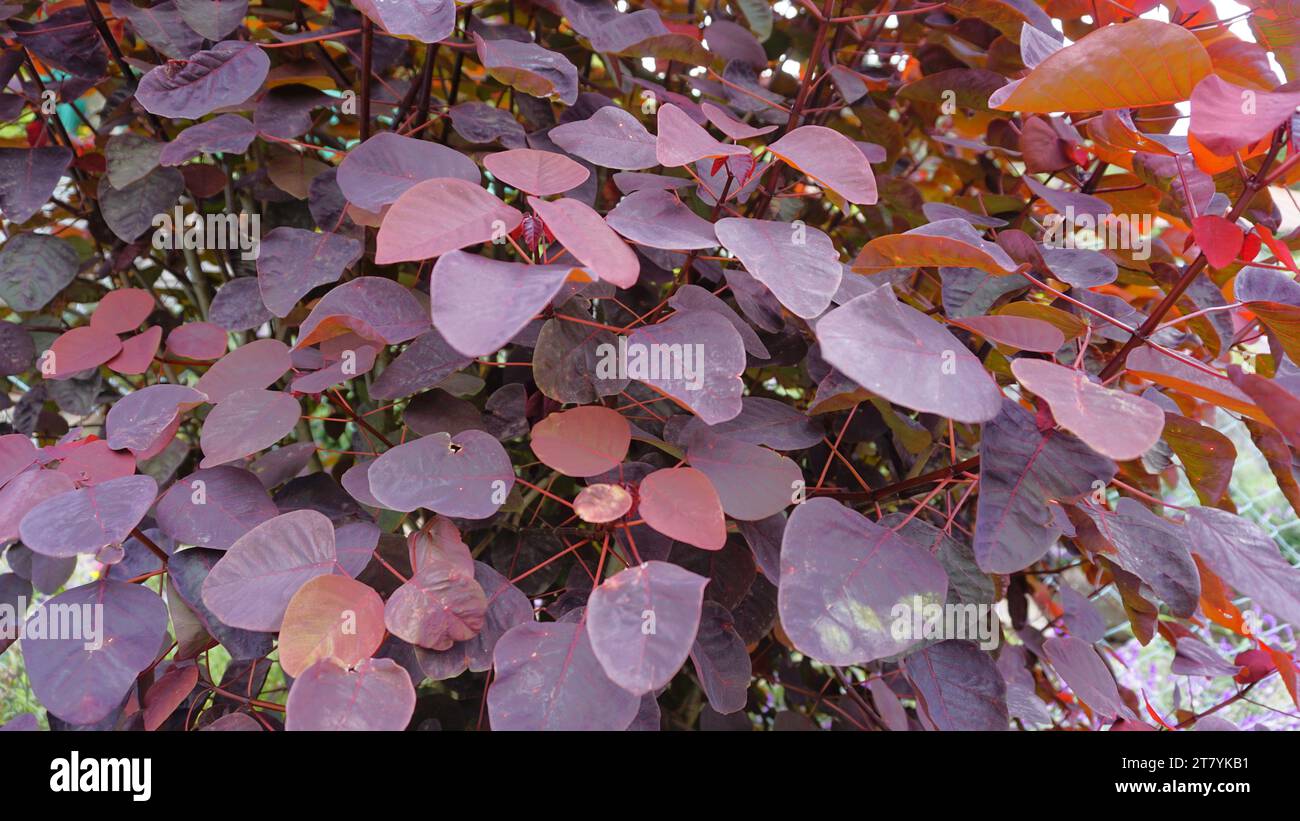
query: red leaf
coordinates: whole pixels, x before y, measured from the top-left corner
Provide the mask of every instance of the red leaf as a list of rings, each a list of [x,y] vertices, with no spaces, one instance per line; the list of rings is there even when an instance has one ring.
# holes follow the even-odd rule
[[[1193,219],[1193,233],[1196,242],[1212,267],[1223,268],[1235,260],[1242,248],[1244,241],[1244,233],[1240,227],[1220,216],[1205,215]]]

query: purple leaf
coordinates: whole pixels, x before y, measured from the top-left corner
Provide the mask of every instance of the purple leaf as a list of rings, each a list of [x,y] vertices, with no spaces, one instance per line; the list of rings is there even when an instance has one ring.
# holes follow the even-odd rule
[[[1300,102],[1300,91],[1293,90],[1268,92],[1254,88],[1248,89],[1225,80],[1215,74],[1209,74],[1199,81],[1192,92],[1190,101],[1191,113],[1189,133],[1214,154],[1224,157],[1231,157],[1233,153],[1267,138],[1281,124],[1289,121]]]
[[[745,351],[742,339],[730,322],[713,310],[676,311],[669,319],[658,324],[639,327],[616,346],[607,343],[598,350],[601,359],[595,374],[605,379],[624,375],[642,382],[678,400],[693,411],[707,424],[717,424],[734,418],[741,412],[741,396],[744,385],[740,376],[745,366]],[[625,371],[603,373],[614,363],[627,365]]]
[[[1193,507],[1187,513],[1187,528],[1192,550],[1219,576],[1243,594],[1247,595],[1266,611],[1293,625],[1300,625],[1300,572],[1283,558],[1274,542],[1263,529],[1251,521],[1224,511],[1207,507]]]
[[[800,223],[792,224],[782,222],[736,218],[723,218],[716,223],[717,236],[724,246],[742,262],[754,278],[767,285],[786,308],[800,317],[811,318],[821,315],[826,309],[839,286],[843,271],[836,248],[828,236],[819,230]]]
[[[405,729],[414,713],[416,698],[415,689],[406,670],[391,659],[367,659],[351,671],[332,659],[324,659],[313,665],[293,682],[286,704],[285,729],[291,731],[397,731]]]
[[[253,96],[261,86],[269,71],[271,61],[259,45],[244,41],[227,41],[216,44],[212,49],[194,53],[186,62],[170,62],[152,69],[141,80],[135,94],[136,98],[147,111],[162,117],[197,119],[221,107],[238,105]]]
[[[177,385],[157,384],[129,393],[110,408],[105,423],[109,447],[116,450],[129,449],[136,451],[146,450],[165,432],[182,411],[191,409],[207,401],[208,397],[197,389]]]
[[[874,290],[853,299],[826,314],[815,325],[824,360],[863,387],[896,403],[915,410],[936,413],[967,423],[986,422],[997,415],[1002,401],[998,386],[985,371],[982,363],[939,323],[897,299],[887,281]]]
[[[783,451],[806,449],[820,443],[825,434],[822,428],[814,419],[777,400],[761,397],[747,396],[742,399],[742,412],[733,419],[711,426],[712,433],[741,442],[764,446]]]
[[[415,338],[430,328],[428,313],[409,289],[392,280],[379,277],[367,276],[353,279],[334,288],[319,301],[300,327],[297,348],[323,341],[350,331],[366,338],[387,344],[394,344]]]
[[[184,59],[203,48],[204,36],[195,31],[184,19],[175,2],[168,0],[149,7],[139,7],[126,0],[112,0],[111,7],[114,15],[129,21],[136,34],[167,57],[174,59]],[[220,36],[208,39],[220,40]]]
[[[626,197],[605,216],[606,222],[627,240],[650,247],[671,250],[696,250],[716,247],[719,243],[712,223],[694,213],[669,191],[652,189],[635,192]]]
[[[484,625],[487,606],[485,591],[465,568],[445,559],[431,557],[422,563],[415,574],[390,596],[384,610],[384,621],[390,633],[416,646],[438,651],[447,651],[456,642],[463,642],[474,638]]]
[[[0,435],[0,487],[32,465],[36,463],[38,452],[36,448],[28,437],[21,434]]]
[[[174,168],[158,167],[140,179],[119,190],[110,184],[102,186],[99,191],[99,207],[105,221],[116,236],[126,242],[134,242],[152,228],[159,226],[158,216],[170,212],[185,187],[185,180],[180,171]],[[179,234],[180,228],[174,230]]]
[[[262,241],[257,262],[259,288],[263,302],[273,315],[283,318],[288,315],[302,297],[315,287],[335,282],[360,259],[364,249],[357,240],[337,234],[315,232],[283,226],[270,231]]]
[[[632,171],[647,168],[658,164],[656,157],[656,138],[650,134],[634,115],[616,106],[605,106],[600,108],[586,120],[564,123],[550,130],[547,134],[556,145],[574,155],[601,167]]]
[[[438,178],[455,178],[477,185],[481,179],[481,173],[473,161],[459,152],[436,143],[399,135],[385,131],[377,134],[350,151],[339,166],[337,182],[348,201],[365,210],[378,212],[384,206],[395,202],[409,189],[418,183]]]
[[[65,473],[54,470],[38,469],[24,471],[0,486],[0,543],[18,539],[20,531],[20,523],[27,513],[41,503],[51,498],[75,490],[75,485],[72,478]]]
[[[301,136],[311,129],[313,122],[312,111],[317,108],[331,106],[335,98],[308,85],[294,84],[278,85],[266,92],[258,102],[254,112],[254,125],[259,133],[267,137],[288,140]]]
[[[18,311],[37,311],[44,307],[76,277],[79,260],[75,247],[64,239],[45,234],[28,233],[9,236],[0,252],[0,298],[12,309]],[[4,149],[0,149],[0,209],[4,208],[3,194],[5,182],[11,179],[3,169]],[[6,211],[12,221],[18,221]]]
[[[495,675],[487,695],[488,716],[493,730],[625,730],[637,716],[641,699],[610,680],[593,652],[585,624],[566,622],[520,624],[507,631],[497,643],[493,652]]]
[[[452,107],[449,112],[454,131],[468,142],[474,144],[485,144],[497,142],[508,148],[520,148],[526,145],[525,131],[510,112],[479,101],[471,101],[458,104]]]
[[[469,430],[452,437],[445,433],[428,436],[392,448],[378,458],[369,468],[370,486],[373,496],[390,509],[405,512],[423,508],[445,515],[480,520],[493,515],[505,501],[515,478],[510,459],[498,440],[481,431]]]
[[[122,544],[152,506],[157,493],[157,484],[150,476],[134,475],[114,479],[89,487],[69,491],[45,500],[29,510],[20,522],[19,530],[22,542],[33,551],[55,558],[75,556],[80,553],[94,554],[103,548]]]
[[[288,393],[250,388],[229,395],[206,416],[200,434],[200,444],[204,454],[200,467],[212,467],[230,462],[260,451],[277,442],[296,426],[301,412],[298,401]]]
[[[949,640],[922,649],[904,659],[904,668],[917,693],[918,702],[935,727],[940,730],[1006,731],[1009,723],[1006,685],[991,656],[981,650],[973,642]]]
[[[195,389],[206,395],[208,401],[215,405],[220,403],[242,390],[266,388],[275,383],[292,365],[288,346],[275,339],[257,339],[226,354],[214,363],[195,384]]]
[[[35,357],[35,346],[30,332],[16,323],[6,322],[0,324],[0,377],[24,373],[32,364]],[[0,294],[3,294],[6,284],[0,279]]]
[[[582,202],[570,198],[548,201],[530,195],[529,204],[567,251],[584,264],[590,272],[620,288],[631,288],[636,284],[640,271],[640,264],[635,254],[596,212]]]
[[[686,426],[680,438],[686,449],[687,462],[705,474],[716,489],[725,513],[735,519],[749,521],[764,519],[782,511],[791,504],[803,481],[802,471],[794,461],[764,447],[739,441],[718,433],[698,419],[692,419]]]
[[[179,480],[166,491],[158,502],[155,515],[160,529],[177,542],[226,550],[252,528],[278,515],[278,511],[260,481],[248,471],[228,465],[198,470]]]
[[[208,322],[192,322],[179,326],[168,335],[167,344],[168,352],[176,356],[197,361],[214,361],[224,356],[228,348],[228,335],[224,328]]]
[[[679,107],[671,103],[666,103],[658,107],[657,122],[656,158],[659,164],[668,167],[685,166],[702,159],[750,155],[750,150],[742,146],[722,143],[714,138]]]
[[[227,625],[208,609],[202,598],[202,585],[212,569],[223,556],[224,552],[203,548],[192,548],[176,552],[168,563],[169,599],[174,596],[177,603],[190,610],[204,631],[228,650],[233,658],[239,660],[263,659],[273,649],[272,634],[242,630]]]
[[[469,364],[471,359],[454,350],[436,329],[417,337],[408,348],[394,360],[374,382],[371,391],[372,398],[387,400],[403,397],[437,384],[452,373]]]
[[[731,613],[715,601],[705,601],[698,631],[690,656],[711,707],[723,715],[743,710],[748,700],[748,689],[752,671],[751,661],[745,644],[736,631]]]
[[[1193,675],[1209,677],[1236,676],[1241,667],[1227,662],[1220,657],[1219,653],[1203,642],[1191,635],[1183,635],[1176,639],[1176,655],[1170,666],[1170,673],[1177,675]]]
[[[853,141],[839,132],[822,126],[806,125],[794,129],[767,147],[771,152],[851,203],[862,205],[874,205],[877,201],[877,186],[869,162]]]
[[[1114,513],[1087,507],[1083,508],[1092,518],[1102,536],[1118,549],[1117,562],[1122,568],[1139,577],[1164,601],[1175,615],[1189,619],[1197,610],[1201,591],[1200,575],[1187,545],[1189,537],[1185,529],[1153,513],[1134,499],[1121,497]]]
[[[139,673],[153,663],[167,635],[168,612],[160,596],[143,586],[105,580],[72,589],[43,603],[26,622],[26,637],[22,642],[24,660],[34,693],[51,713],[72,724],[93,724],[110,714],[126,697]],[[71,626],[76,635],[48,636],[60,625]]]
[[[505,39],[484,40],[476,31],[473,36],[479,61],[494,79],[519,91],[535,97],[555,96],[566,105],[573,105],[578,99],[578,72],[576,67],[563,55],[532,43]]]
[[[750,522],[741,521],[737,523],[739,531],[752,551],[757,569],[772,582],[779,582],[780,568],[780,554],[787,518],[784,512],[761,520]]]
[[[484,165],[493,176],[508,185],[530,194],[538,196],[548,196],[566,192],[583,184],[591,174],[585,167],[561,154],[531,149],[515,149],[486,155],[483,160]]]
[[[386,214],[377,236],[376,262],[381,265],[405,261],[424,260],[472,245],[503,238],[521,224],[522,215],[476,184],[453,178],[437,178],[418,183],[406,190]]]
[[[354,5],[364,14],[388,32],[395,35],[407,35],[425,43],[436,43],[451,36],[454,30],[457,10],[454,0],[357,0]]]
[[[607,579],[593,591],[588,601],[586,616],[586,628],[593,652],[609,677],[620,686],[638,696],[665,686],[675,675],[689,655],[700,624],[703,591],[709,580],[672,564],[651,561],[622,571]]]
[[[771,359],[771,354],[750,325],[746,322],[725,302],[710,291],[700,286],[691,284],[682,284],[668,300],[668,304],[676,310],[705,310],[714,311],[728,320],[740,335],[748,354],[760,360]]]
[[[481,586],[487,601],[483,625],[475,636],[465,641],[456,642],[448,649],[441,651],[417,649],[416,656],[425,674],[436,681],[453,678],[466,670],[482,672],[492,668],[492,652],[500,638],[513,626],[533,622],[533,608],[528,598],[495,569],[481,562],[474,562],[474,580]]]
[[[45,205],[73,159],[71,151],[63,147],[42,147],[33,149],[0,148],[0,212],[13,223],[25,223]],[[26,235],[20,235],[6,243],[6,251],[9,245]]]
[[[1065,636],[1049,638],[1042,644],[1045,656],[1076,697],[1096,713],[1108,719],[1113,719],[1118,715],[1131,715],[1122,702],[1112,674],[1091,644],[1078,638]]]
[[[561,0],[558,4],[561,12],[576,32],[589,41],[593,51],[618,54],[652,37],[664,36],[669,33],[661,20],[658,12],[652,9],[643,9],[632,12],[620,12],[607,0]]]
[[[1164,426],[1164,412],[1159,406],[1139,396],[1116,389],[1105,388],[1093,381],[1086,372],[1042,360],[1018,358],[1012,364],[1012,371],[1021,384],[1047,402],[1058,424],[1076,435],[1098,453],[1120,461],[1136,459],[1156,445]]]
[[[95,80],[103,78],[109,58],[85,7],[74,7],[54,11],[38,24],[15,19],[8,21],[22,45],[46,64],[65,70],[76,76]]]
[[[242,22],[248,10],[248,0],[175,0],[181,15],[189,26],[209,40],[217,41],[234,31]]]
[[[573,269],[567,265],[531,265],[500,261],[456,251],[442,255],[434,266],[430,281],[432,322],[452,348],[468,357],[490,355],[503,347],[556,297]]]
[[[989,573],[1010,573],[1023,569],[1042,557],[1060,532],[1048,507],[1048,501],[1072,502],[1108,483],[1116,476],[1117,466],[1065,432],[1039,430],[1032,415],[1013,401],[1005,399],[1001,414],[984,426],[980,445],[981,467],[981,486],[978,500],[974,552],[980,568]]]
[[[1099,611],[1088,598],[1075,590],[1070,585],[1062,583],[1059,592],[1064,621],[1072,636],[1094,645],[1105,638],[1106,624]]]
[[[899,654],[915,644],[921,636],[896,635],[892,627],[901,618],[911,619],[911,612],[919,606],[944,602],[948,577],[937,560],[888,529],[874,523],[837,501],[814,497],[796,507],[787,524],[781,546],[781,574],[778,600],[782,626],[798,650],[826,664],[852,665]]]
[[[257,136],[257,129],[249,120],[236,114],[222,114],[210,120],[189,126],[163,147],[160,156],[160,163],[165,166],[177,166],[205,153],[217,153],[242,154]]]
[[[756,128],[736,119],[726,110],[708,102],[703,102],[701,106],[703,112],[711,124],[730,137],[735,140],[748,139],[766,134],[776,130],[778,126],[772,125]]]
[[[230,626],[253,631],[278,631],[290,600],[305,582],[315,577],[332,573],[337,566],[334,527],[324,515],[312,510],[295,510],[262,522],[239,538],[213,567],[202,585],[202,602],[221,621]]]

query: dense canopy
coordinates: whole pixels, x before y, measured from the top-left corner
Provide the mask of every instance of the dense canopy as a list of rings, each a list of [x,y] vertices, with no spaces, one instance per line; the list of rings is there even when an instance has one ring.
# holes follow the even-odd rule
[[[1231,19],[1203,0],[880,0],[484,0],[111,0],[0,4],[0,688],[0,725],[108,729],[536,729],[1171,730],[1296,725],[1300,512],[1300,211],[1290,189],[1300,177],[1300,15],[1290,2],[1255,0]],[[85,613],[75,636],[56,613]]]

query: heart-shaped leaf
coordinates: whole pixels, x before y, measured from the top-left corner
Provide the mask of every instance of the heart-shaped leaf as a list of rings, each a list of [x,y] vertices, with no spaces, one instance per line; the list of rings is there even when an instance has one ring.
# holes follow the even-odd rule
[[[456,7],[454,0],[359,0],[355,4],[358,10],[377,23],[386,31],[395,35],[407,35],[426,43],[437,43],[449,37],[455,29]]]
[[[938,413],[963,422],[985,422],[998,414],[1002,402],[1000,390],[984,369],[983,364],[943,326],[921,312],[898,301],[887,282],[827,313],[815,325],[824,359],[861,386],[893,402],[917,410]]]
[[[322,659],[307,669],[294,682],[286,702],[285,729],[291,731],[399,731],[405,729],[415,711],[416,693],[408,672],[391,659],[367,659],[350,670],[331,659]]]
[[[1159,439],[1164,426],[1164,413],[1159,406],[1137,395],[1103,387],[1092,381],[1085,372],[1041,360],[1018,358],[1012,364],[1012,371],[1023,385],[1048,403],[1057,422],[1080,438],[1098,453],[1120,461],[1137,458],[1154,446]]]
[[[676,565],[658,561],[650,561],[611,576],[593,590],[587,604],[586,629],[593,651],[609,678],[630,692],[640,695],[667,685],[686,660],[695,641],[700,621],[704,590],[709,581]]]
[[[448,650],[456,642],[468,641],[476,636],[485,624],[487,601],[485,592],[467,569],[446,559],[427,557],[413,576],[391,595],[384,609],[384,622],[391,633],[414,645],[438,651]]]
[[[434,434],[395,447],[381,455],[369,468],[370,488],[375,498],[392,510],[411,511],[422,507],[444,515],[475,519],[489,518],[504,503],[515,478],[509,457],[495,438],[479,430],[466,430],[453,437],[445,433]]]
[[[378,594],[370,587],[342,576],[330,575],[314,577],[302,585],[289,602],[280,628],[279,661],[287,676],[298,677],[319,660],[332,659],[350,668],[372,656],[379,648],[384,636],[384,605]]]
[[[609,679],[593,652],[585,625],[571,622],[517,624],[500,638],[493,652],[495,676],[488,691],[487,705],[492,730],[625,730],[637,715],[641,699]]]
[[[178,385],[159,384],[149,386],[128,394],[110,409],[105,421],[109,447],[117,450],[128,449],[139,451],[147,449],[177,418],[180,412],[193,408],[208,400],[206,395],[195,389]]]
[[[51,713],[72,725],[94,724],[107,716],[123,702],[139,674],[153,663],[167,635],[168,611],[159,595],[143,586],[113,581],[100,581],[71,589],[42,603],[27,619],[22,647],[26,669],[34,693]],[[63,635],[59,625],[70,633]]]
[[[631,288],[636,284],[640,271],[640,265],[635,254],[596,212],[583,203],[571,198],[549,201],[530,196],[528,202],[559,242],[595,275],[621,288]]]
[[[159,528],[177,542],[226,550],[252,528],[278,515],[277,508],[256,476],[246,470],[230,466],[197,470],[173,484],[158,501],[155,515]]]
[[[1039,429],[1032,415],[1011,400],[1004,400],[1001,413],[985,425],[980,446],[981,486],[978,498],[974,552],[980,569],[993,573],[1011,573],[1025,568],[1042,557],[1060,532],[1048,507],[1048,501],[1070,502],[1107,485],[1117,472],[1115,464],[1065,432]]]
[[[134,96],[146,110],[161,117],[177,117],[195,120],[221,107],[237,105],[251,98],[261,86],[270,69],[270,60],[258,44],[246,41],[226,41],[215,44],[212,49],[196,52],[184,61],[172,61],[151,70],[141,79]]]
[[[200,467],[212,467],[234,461],[264,449],[277,442],[296,426],[301,412],[298,401],[288,394],[283,392],[249,388],[229,395],[206,416],[200,434],[200,442],[204,455]]]
[[[587,119],[563,123],[553,128],[548,135],[555,144],[571,154],[601,167],[625,170],[639,170],[659,164],[656,155],[656,140],[632,114],[616,106],[610,105],[601,107]]]
[[[29,510],[20,521],[19,531],[23,544],[37,553],[56,558],[95,553],[106,547],[120,546],[153,505],[157,492],[157,483],[149,476],[133,475],[109,480],[92,486],[70,491],[48,498]]]
[[[482,356],[494,353],[506,345],[544,308],[555,298],[574,269],[565,265],[531,265],[500,261],[452,250],[440,257],[433,267],[430,282],[432,322],[449,345],[466,356]]]
[[[811,318],[821,315],[829,305],[840,284],[843,273],[836,248],[828,236],[819,230],[802,224],[739,218],[723,218],[716,223],[717,235],[722,244],[743,263],[754,278],[767,285],[786,308],[800,317]]]
[[[533,426],[530,445],[533,451],[543,463],[567,476],[589,477],[604,473],[617,467],[627,455],[631,434],[627,420],[617,412],[601,406],[581,406],[570,410],[553,413]]]
[[[331,574],[337,566],[334,528],[328,518],[313,510],[295,510],[262,522],[239,538],[211,570],[202,586],[202,601],[221,621],[233,627],[256,631],[278,631],[289,603],[297,591],[312,578]]]
[[[488,155],[484,158],[484,165],[496,178],[509,185],[530,194],[543,197],[565,192],[577,187],[586,181],[591,174],[586,168],[561,154],[531,149],[516,149]]]
[[[705,474],[697,469],[687,467],[658,470],[642,479],[639,490],[639,515],[655,530],[670,538],[707,550],[720,550],[726,541],[726,529],[722,507],[717,492]]]
[[[384,218],[377,237],[376,263],[381,264],[428,259],[462,248],[504,237],[520,225],[523,216],[476,184],[453,178],[436,178],[413,184],[398,197]],[[429,231],[431,225],[437,226],[437,230]]]
[[[822,126],[806,125],[793,129],[768,147],[771,152],[784,161],[838,194],[850,203],[862,205],[874,205],[878,199],[876,182],[869,162],[853,141],[839,132]]]
[[[944,602],[948,579],[940,563],[926,552],[832,499],[813,498],[796,507],[786,526],[781,547],[781,575],[778,600],[783,628],[800,651],[824,663],[839,665],[857,664],[902,653],[922,637],[895,632],[891,627],[902,618],[910,628],[913,610]]]

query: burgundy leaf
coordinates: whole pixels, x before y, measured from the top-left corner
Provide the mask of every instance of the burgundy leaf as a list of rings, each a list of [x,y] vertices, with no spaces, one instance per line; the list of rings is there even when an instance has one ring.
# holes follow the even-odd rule
[[[141,80],[135,94],[136,98],[146,110],[159,116],[197,119],[221,107],[236,105],[249,99],[260,87],[270,68],[270,60],[259,45],[244,41],[225,41],[216,44],[212,49],[197,52],[184,61],[170,61],[149,71]]]
[[[791,515],[781,544],[779,599],[782,626],[800,652],[825,663],[839,665],[859,664],[901,653],[922,637],[901,634],[892,628],[903,618],[910,627],[913,610],[944,601],[948,580],[940,562],[887,529],[833,500],[815,497],[798,506]]]

